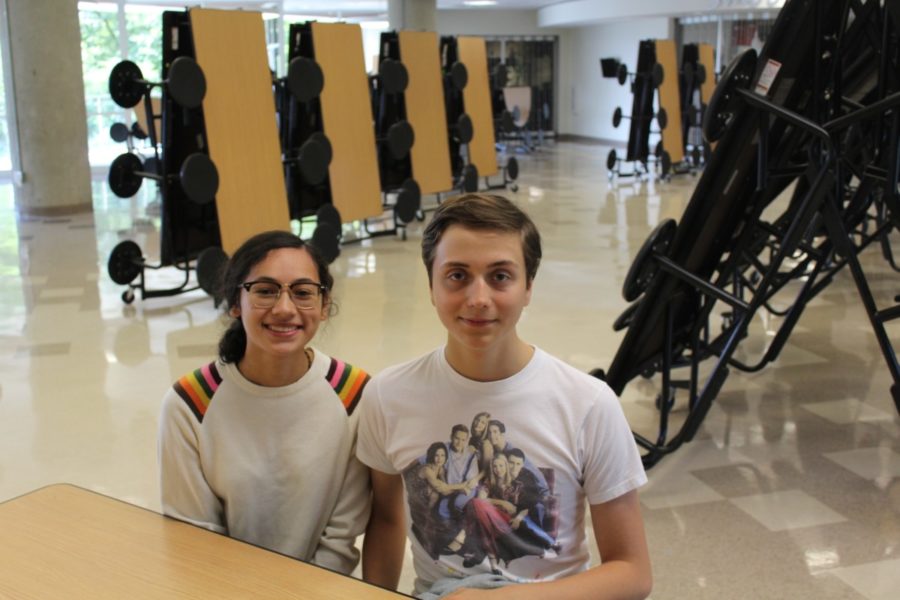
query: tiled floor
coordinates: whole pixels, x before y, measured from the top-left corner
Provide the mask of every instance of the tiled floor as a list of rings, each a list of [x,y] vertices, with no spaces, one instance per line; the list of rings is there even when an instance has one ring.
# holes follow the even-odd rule
[[[900,423],[888,390],[891,380],[849,275],[843,272],[807,309],[777,362],[752,375],[733,370],[696,438],[652,469],[642,498],[655,575],[654,599],[735,598],[896,599],[900,587]],[[102,180],[95,181],[94,214],[50,219],[16,218],[10,184],[0,186],[0,501],[53,482],[70,482],[158,510],[155,440],[159,399],[173,380],[212,356],[221,326],[211,300],[198,291],[125,305],[105,269],[110,250],[122,239],[136,240],[151,260],[158,255],[159,235],[151,185],[136,200],[117,199]],[[610,327],[626,304],[618,292],[631,260],[650,230],[664,217],[679,218],[697,180],[688,174],[665,183],[623,181],[611,188],[604,169],[606,147],[560,143],[520,158],[522,175],[516,201],[533,215],[544,236],[545,254],[532,302],[521,323],[522,336],[584,370],[609,366],[622,336]],[[334,266],[340,312],[318,335],[316,346],[373,372],[431,349],[442,341],[442,329],[428,300],[426,277],[417,253],[421,224],[416,223],[407,241],[386,237],[346,246]],[[655,437],[654,383],[637,378],[623,392],[623,404],[634,429]],[[886,307],[900,290],[900,279],[873,248],[863,259],[877,300]],[[761,355],[780,319],[761,312],[738,354],[748,361]],[[179,285],[182,275],[170,268],[149,273],[151,288]],[[895,344],[900,344],[896,323],[888,331]]]

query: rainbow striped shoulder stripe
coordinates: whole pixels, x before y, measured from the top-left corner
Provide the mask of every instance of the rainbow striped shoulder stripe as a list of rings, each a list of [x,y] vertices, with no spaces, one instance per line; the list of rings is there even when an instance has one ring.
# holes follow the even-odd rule
[[[201,423],[216,390],[222,381],[214,361],[180,378],[173,386],[175,391],[185,402]]]
[[[340,399],[348,415],[352,414],[356,407],[366,384],[371,378],[365,371],[332,357],[326,378]]]
[[[223,380],[214,361],[180,378],[173,386],[176,393],[182,398],[198,420],[202,422],[214,394]],[[348,415],[352,414],[370,377],[365,371],[337,359],[332,358],[326,375],[326,379],[340,399]]]

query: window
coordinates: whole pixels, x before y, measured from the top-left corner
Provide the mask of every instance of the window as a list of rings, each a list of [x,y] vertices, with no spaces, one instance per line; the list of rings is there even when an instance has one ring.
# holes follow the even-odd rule
[[[120,108],[110,97],[108,89],[108,79],[111,70],[125,55],[140,67],[146,80],[159,81],[161,70],[161,8],[137,5],[95,2],[80,2],[79,15],[87,124],[89,158],[91,165],[106,165],[125,150],[123,145],[112,140],[109,134],[110,126],[116,122],[123,122],[130,127],[136,118],[133,111]]]
[[[79,7],[79,17],[81,32],[81,49],[87,123],[89,157],[91,164],[107,164],[122,150],[109,138],[109,127],[113,122],[124,120],[124,112],[111,100],[108,89],[108,75],[121,56],[119,45],[118,7],[114,4],[88,4],[82,3]]]
[[[489,72],[493,72],[496,66],[501,63],[505,64],[507,71],[507,80],[506,87],[530,87],[532,96],[531,108],[528,120],[524,128],[533,131],[549,132],[554,130],[554,62],[556,38],[550,37],[538,38],[487,38],[486,45]]]
[[[775,16],[768,13],[761,13],[757,15],[744,17],[737,15],[692,17],[679,19],[676,34],[679,49],[685,44],[696,43],[711,44],[716,50],[716,69],[719,74],[726,68],[733,58],[746,49],[753,48],[760,51],[775,21]]]
[[[6,103],[5,77],[0,77],[0,171],[10,171],[12,167],[11,163],[10,146]],[[5,65],[2,44],[0,44],[0,68],[5,69]]]

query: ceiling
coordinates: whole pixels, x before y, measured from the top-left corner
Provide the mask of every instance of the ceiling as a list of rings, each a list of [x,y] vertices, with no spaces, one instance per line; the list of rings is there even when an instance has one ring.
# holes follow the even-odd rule
[[[736,18],[740,15],[762,14],[764,19],[771,11],[777,12],[786,0],[650,0],[634,0],[623,2],[608,0],[495,0],[492,6],[471,6],[471,0],[404,0],[408,3],[433,1],[439,11],[466,11],[463,18],[470,19],[477,30],[478,22],[477,11],[534,11],[537,28],[576,27],[618,20],[667,17],[701,16],[705,18]],[[328,19],[364,22],[377,22],[388,21],[388,0],[79,0],[80,6],[102,5],[104,10],[116,10],[117,5],[153,6],[175,10],[196,6],[224,9],[244,9],[273,14],[281,12],[289,17],[296,16],[302,19]]]
[[[188,5],[200,5],[211,8],[244,8],[269,12],[277,12],[281,3],[285,13],[292,14],[315,15],[341,17],[373,17],[386,15],[388,10],[388,0],[124,0],[126,4],[138,4],[162,6],[170,6],[182,8]],[[438,10],[535,10],[557,3],[561,0],[496,0],[495,6],[474,6],[466,5],[464,0],[435,0]],[[101,3],[105,0],[93,0]]]

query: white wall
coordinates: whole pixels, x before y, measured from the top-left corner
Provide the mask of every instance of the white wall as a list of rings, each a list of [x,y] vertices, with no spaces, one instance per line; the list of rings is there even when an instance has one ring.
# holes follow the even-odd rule
[[[555,36],[559,37],[556,60],[554,66],[556,77],[556,87],[554,103],[558,108],[562,101],[562,86],[560,57],[565,38],[572,35],[573,29],[549,28],[540,28],[537,23],[537,10],[439,10],[437,14],[437,30],[439,35],[507,36]]]
[[[641,18],[607,22],[589,26],[565,28],[540,27],[537,20],[538,11],[470,10],[441,10],[436,13],[438,35],[479,35],[483,36],[522,35],[558,36],[556,69],[557,87],[555,102],[556,110],[556,130],[562,134],[571,134],[607,140],[626,142],[628,137],[628,120],[615,130],[611,125],[612,113],[620,105],[626,115],[630,113],[632,97],[628,86],[619,86],[615,79],[602,79],[599,64],[600,57],[615,57],[621,59],[632,72],[636,65],[639,41],[646,39],[665,39],[672,35],[673,20],[663,17]]]
[[[672,21],[667,18],[645,18],[570,29],[561,44],[558,77],[560,98],[557,107],[557,125],[559,133],[625,142],[628,138],[628,121],[624,121],[617,130],[612,125],[612,114],[617,106],[621,106],[626,116],[631,112],[632,96],[628,85],[620,86],[616,80],[601,78],[599,58],[617,57],[633,72],[636,66],[639,41],[647,39],[665,39],[671,36]]]
[[[436,12],[437,30],[440,35],[557,35],[568,30],[546,27],[542,28],[537,25],[537,10],[440,10]]]
[[[704,14],[733,15],[747,15],[779,11],[785,0],[677,0],[631,0],[627,2],[614,2],[610,0],[564,0],[538,10],[537,18],[539,26],[554,27],[578,27],[588,24],[596,24],[610,20],[618,20],[650,17],[698,15]]]

